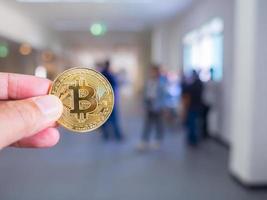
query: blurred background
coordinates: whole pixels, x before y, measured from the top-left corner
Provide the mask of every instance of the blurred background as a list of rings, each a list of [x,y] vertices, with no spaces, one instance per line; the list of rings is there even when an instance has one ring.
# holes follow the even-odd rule
[[[53,79],[61,72],[71,67],[83,66],[98,70],[108,77],[116,93],[116,105],[113,114],[103,127],[89,134],[74,134],[60,127],[61,137],[60,143],[52,149],[20,149],[8,148],[0,151],[0,200],[33,200],[62,199],[93,200],[144,199],[148,200],[177,199],[260,200],[267,199],[267,133],[266,112],[267,81],[266,77],[267,49],[267,1],[261,0],[71,0],[0,0],[0,71],[27,74]]]

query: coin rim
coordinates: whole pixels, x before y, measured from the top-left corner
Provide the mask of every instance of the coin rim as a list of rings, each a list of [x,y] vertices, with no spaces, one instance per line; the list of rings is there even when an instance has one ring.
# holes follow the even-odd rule
[[[115,103],[115,98],[114,91],[110,83],[106,77],[101,73],[93,69],[85,67],[72,67],[74,68],[70,68],[57,75],[56,77],[53,81],[51,85],[49,90],[49,94],[52,95],[57,96],[53,94],[51,94],[54,83],[65,73],[69,71],[75,70],[78,69],[83,69],[95,72],[96,73],[106,80],[112,91],[113,102],[111,111],[108,115],[106,119],[104,121],[94,128],[89,130],[78,130],[72,129],[68,127],[62,123],[57,120],[57,123],[61,125],[63,127],[71,131],[71,132],[82,133],[88,133],[93,131],[99,128],[108,120],[110,116],[113,111]],[[59,120],[61,118],[60,116]]]

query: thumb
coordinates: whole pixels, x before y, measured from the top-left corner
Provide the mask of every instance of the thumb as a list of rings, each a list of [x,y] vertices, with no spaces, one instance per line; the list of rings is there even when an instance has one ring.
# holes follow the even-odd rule
[[[25,137],[28,137],[50,126],[51,124],[59,119],[62,113],[63,107],[61,101],[56,96],[50,95],[36,97],[24,100],[12,101],[2,102],[0,105],[0,128],[1,132],[0,141],[0,149],[13,143]]]

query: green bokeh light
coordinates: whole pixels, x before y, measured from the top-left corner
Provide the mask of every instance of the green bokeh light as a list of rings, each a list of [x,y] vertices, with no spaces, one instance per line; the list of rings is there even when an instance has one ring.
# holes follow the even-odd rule
[[[107,30],[105,25],[100,23],[95,23],[94,25],[93,23],[90,29],[91,34],[95,36],[101,36],[105,34]]]
[[[4,44],[0,44],[0,58],[4,58],[8,56],[9,51],[7,45]]]

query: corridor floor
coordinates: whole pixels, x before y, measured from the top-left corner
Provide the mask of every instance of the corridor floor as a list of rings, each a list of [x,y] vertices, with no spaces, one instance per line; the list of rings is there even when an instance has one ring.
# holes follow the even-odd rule
[[[163,145],[160,150],[143,153],[137,152],[135,147],[139,140],[142,124],[142,117],[139,117],[141,111],[128,106],[123,110],[122,127],[127,136],[123,144],[112,141],[105,143],[101,140],[100,131],[84,135],[69,133],[65,130],[61,129],[61,141],[56,147],[49,149],[34,150],[30,149],[17,149],[11,148],[3,150],[0,154],[0,200],[262,200],[267,199],[267,191],[249,191],[236,184],[230,177],[228,173],[228,151],[212,141],[203,142],[197,149],[188,148],[184,143],[183,133],[175,133],[168,131]]]

